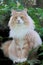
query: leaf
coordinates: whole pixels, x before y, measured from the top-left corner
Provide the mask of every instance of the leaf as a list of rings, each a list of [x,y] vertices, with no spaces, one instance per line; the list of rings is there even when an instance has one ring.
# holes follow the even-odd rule
[[[43,52],[38,55],[38,56],[42,56],[43,54]]]

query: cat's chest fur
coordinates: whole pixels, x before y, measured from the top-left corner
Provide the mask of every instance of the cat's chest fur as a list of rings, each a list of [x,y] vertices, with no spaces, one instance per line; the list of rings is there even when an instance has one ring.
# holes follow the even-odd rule
[[[29,28],[24,26],[19,26],[21,27],[16,27],[10,31],[10,35],[9,36],[13,38],[17,38],[21,40],[22,39],[26,36],[25,35],[29,33]]]
[[[29,28],[23,25],[24,26],[16,27],[10,31],[10,37],[13,37],[13,40],[15,40],[16,46],[17,49],[21,49],[22,51],[23,48],[27,48],[28,46],[27,42],[26,44],[27,40],[24,40],[27,33],[28,35],[29,31]],[[14,42],[13,43],[14,45]]]

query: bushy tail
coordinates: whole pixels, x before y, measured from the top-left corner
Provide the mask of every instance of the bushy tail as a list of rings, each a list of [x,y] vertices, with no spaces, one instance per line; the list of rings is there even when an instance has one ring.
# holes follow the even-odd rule
[[[4,53],[5,56],[8,56],[8,49],[11,43],[11,39],[10,41],[8,41],[2,44],[0,48]]]

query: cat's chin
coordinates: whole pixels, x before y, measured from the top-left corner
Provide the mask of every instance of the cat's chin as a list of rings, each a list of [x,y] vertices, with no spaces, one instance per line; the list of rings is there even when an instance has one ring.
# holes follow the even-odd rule
[[[21,62],[19,63],[24,62],[28,59],[26,58],[21,58],[23,59],[18,59],[13,61],[13,63],[18,62],[16,63]]]

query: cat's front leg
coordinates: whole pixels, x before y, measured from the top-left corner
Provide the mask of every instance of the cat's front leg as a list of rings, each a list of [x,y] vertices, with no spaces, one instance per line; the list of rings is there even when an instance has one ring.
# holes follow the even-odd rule
[[[14,39],[9,47],[8,52],[9,50],[9,57],[12,61],[16,62],[17,58],[17,57],[16,53],[17,55],[16,51],[17,53],[16,47]]]

